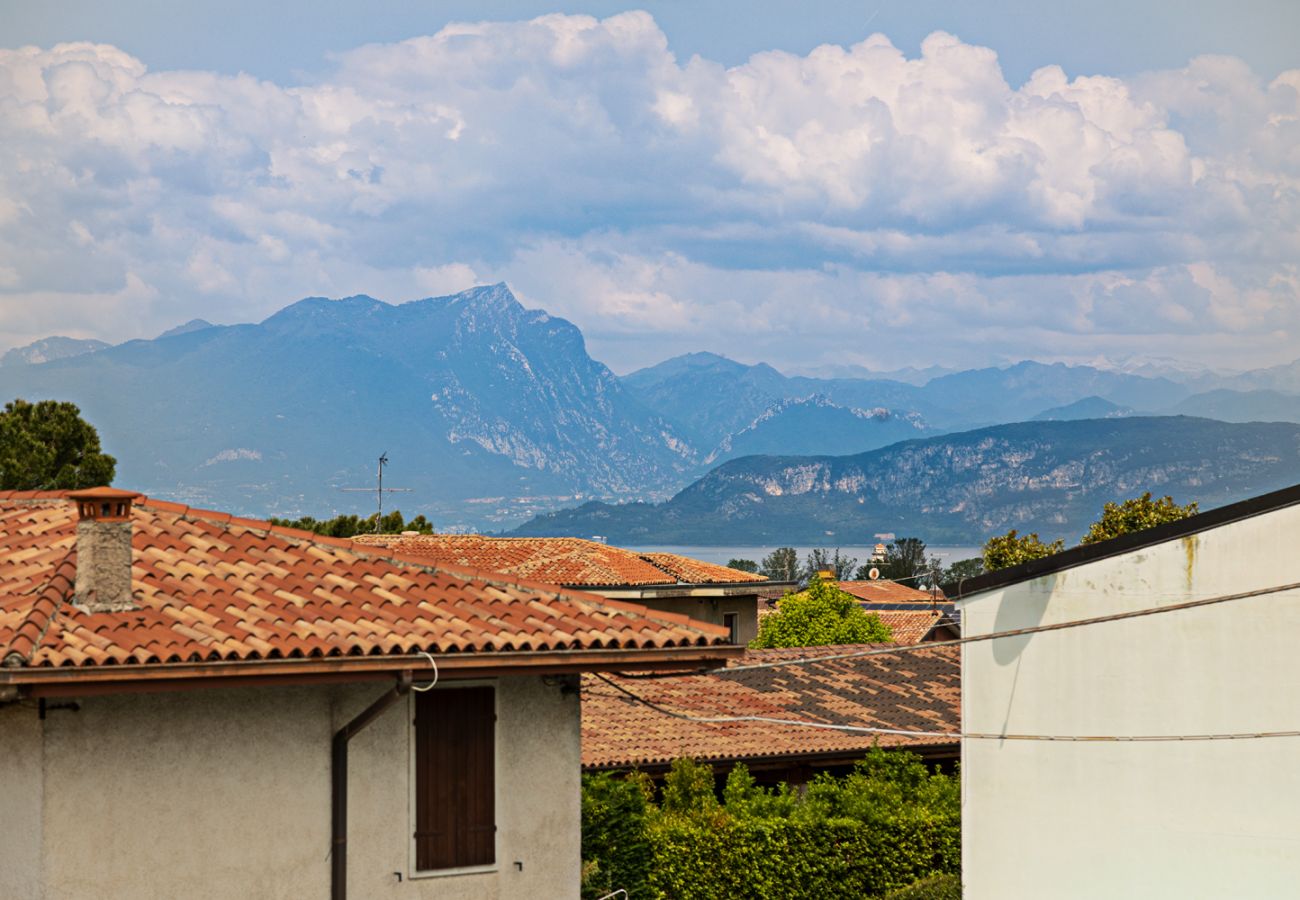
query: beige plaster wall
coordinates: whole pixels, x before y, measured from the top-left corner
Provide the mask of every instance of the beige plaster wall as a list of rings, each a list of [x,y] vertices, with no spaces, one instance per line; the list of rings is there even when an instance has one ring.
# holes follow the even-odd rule
[[[1121,743],[967,740],[963,741],[963,873],[967,898],[1293,897],[1300,876],[1300,737],[1249,740]],[[1296,730],[1300,688],[1300,590],[1203,608],[963,646],[963,728],[969,732],[1057,735],[1186,735]],[[969,635],[1061,622],[1300,582],[1300,508],[1290,508],[973,597],[963,603],[963,630]]]
[[[682,614],[696,620],[719,625],[725,625],[724,614],[733,612],[739,615],[739,643],[746,644],[758,635],[757,610],[758,598],[754,595],[711,598],[674,597],[646,599],[634,601],[653,609]]]
[[[385,683],[338,688],[258,688],[84,698],[80,713],[53,713],[44,723],[44,741],[1,719],[0,740],[19,747],[3,764],[5,798],[12,782],[21,785],[15,809],[26,809],[40,842],[40,873],[32,875],[32,848],[19,841],[0,851],[0,865],[16,855],[19,873],[12,883],[26,890],[3,895],[38,898],[291,898],[329,896],[330,740],[333,731],[387,690]],[[577,897],[580,859],[578,699],[536,678],[509,678],[498,681],[498,865],[492,872],[428,878],[412,877],[410,851],[410,706],[402,699],[352,741],[350,759],[349,897],[469,898]]]
[[[0,896],[12,900],[37,900],[40,896],[40,858],[42,778],[42,724],[32,704],[0,706]]]

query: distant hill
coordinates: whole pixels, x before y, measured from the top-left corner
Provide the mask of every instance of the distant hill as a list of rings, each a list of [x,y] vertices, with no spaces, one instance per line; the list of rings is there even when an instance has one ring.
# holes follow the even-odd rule
[[[413,494],[390,497],[385,506],[429,513],[440,527],[514,521],[580,496],[645,496],[676,489],[698,470],[693,449],[662,419],[632,399],[608,368],[588,357],[582,335],[570,322],[522,307],[504,284],[394,306],[363,295],[339,300],[309,298],[289,306],[259,324],[203,327],[56,361],[0,369],[0,396],[75,400],[101,433],[106,451],[118,456],[118,483],[192,503],[262,515],[370,511],[374,498],[338,492],[338,487],[373,485],[375,458],[386,450],[392,462],[389,485],[415,488]]]
[[[1031,421],[1063,421],[1085,419],[1126,417],[1134,414],[1134,410],[1129,407],[1121,406],[1097,396],[1090,396],[1070,404],[1046,410],[1032,417]]]
[[[163,338],[173,337],[215,327],[212,323],[206,321],[200,318],[196,318],[167,330],[160,334],[158,337]]]
[[[920,385],[882,378],[833,378],[787,377],[766,364],[745,365],[715,354],[699,353],[677,358],[624,376],[622,381],[641,402],[687,432],[701,445],[714,446],[780,401],[819,396],[845,408],[886,409],[896,416],[917,415],[931,428],[944,431],[1029,419],[1037,414],[1095,397],[1120,407],[1151,410],[1164,409],[1192,394],[1192,390],[1167,378],[1141,376],[1089,367],[1024,361],[1011,366],[986,368],[939,375]]]
[[[1218,389],[1194,395],[1180,402],[1171,409],[1173,413],[1208,417],[1230,422],[1260,422],[1275,421],[1300,422],[1300,395],[1283,393],[1267,389],[1245,390]]]
[[[109,344],[102,341],[87,339],[77,339],[60,336],[52,336],[34,342],[25,346],[10,349],[0,356],[0,366],[31,365],[69,358],[99,351],[108,348]]]
[[[864,410],[839,406],[823,396],[816,395],[810,398],[778,401],[747,426],[726,438],[703,462],[711,464],[742,456],[760,454],[833,454],[856,453],[920,436],[929,431],[923,419],[915,414],[900,415],[883,408]]]
[[[1012,527],[1076,541],[1105,502],[1123,499],[1148,489],[1208,508],[1300,482],[1300,425],[1281,423],[1232,424],[1189,417],[1136,417],[1095,420],[1018,423],[906,442],[853,456],[747,457],[725,463],[663,503],[614,505],[596,502],[540,516],[511,532],[518,535],[606,535],[612,542],[636,544],[864,543],[877,532],[918,535],[932,543],[973,544]]]

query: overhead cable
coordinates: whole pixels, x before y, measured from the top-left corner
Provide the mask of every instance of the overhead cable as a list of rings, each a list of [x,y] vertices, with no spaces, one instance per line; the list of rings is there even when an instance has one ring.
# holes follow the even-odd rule
[[[1196,608],[1300,589],[1300,582],[1289,584],[1147,608],[1069,621],[966,636],[954,639],[916,644],[874,648],[870,650],[718,668],[709,670],[709,674],[730,673],[836,660],[905,653],[1061,630]]]

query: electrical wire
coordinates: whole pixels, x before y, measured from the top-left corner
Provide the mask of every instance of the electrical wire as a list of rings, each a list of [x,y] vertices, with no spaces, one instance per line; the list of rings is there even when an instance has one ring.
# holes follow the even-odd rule
[[[599,672],[596,677],[634,701],[669,717],[703,724],[762,723],[854,733],[942,739],[998,740],[1066,742],[1168,742],[1220,741],[1300,737],[1300,730],[1225,733],[1186,735],[1061,735],[928,731],[867,727],[760,716],[696,716],[668,709],[623,687]],[[1090,618],[970,636],[952,640],[814,657],[716,669],[700,674],[720,674],[916,651],[1085,626],[1195,608],[1300,589],[1299,582],[1277,586]]]
[[[961,638],[917,644],[874,648],[870,650],[712,669],[711,673],[748,671],[827,661],[914,652],[946,647],[1073,628],[1190,609],[1300,589],[1300,582],[1226,595],[1222,595],[1179,603],[1051,624],[966,636]]]
[[[431,690],[437,685],[439,676],[437,664],[434,658],[430,653],[423,651],[417,651],[421,656],[425,657],[433,668],[433,681],[426,685],[420,686],[411,685],[410,689],[417,692],[426,692]]]
[[[758,723],[802,727],[851,733],[955,740],[959,739],[1013,741],[1078,742],[1111,742],[1116,743],[1221,741],[1269,738],[1300,737],[1300,730],[1245,733],[1228,733],[1193,735],[1051,735],[1033,734],[931,731],[848,725],[751,715],[741,716],[696,716],[672,710],[632,692],[599,673],[593,673],[596,677],[636,702],[664,715],[681,720],[704,724]]]

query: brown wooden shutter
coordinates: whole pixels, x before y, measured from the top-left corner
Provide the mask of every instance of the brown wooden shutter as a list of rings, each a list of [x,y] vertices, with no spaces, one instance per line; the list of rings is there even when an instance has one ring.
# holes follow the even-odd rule
[[[427,870],[494,864],[495,860],[495,827],[494,761],[495,703],[493,687],[442,689],[416,694],[416,868]]]

